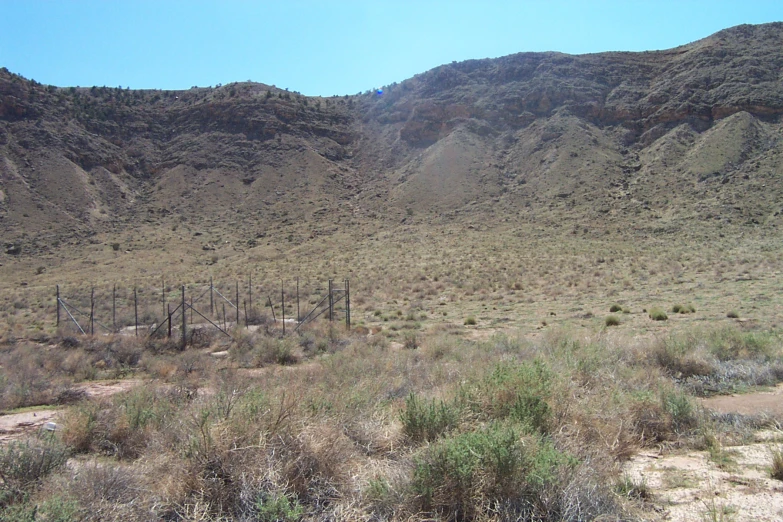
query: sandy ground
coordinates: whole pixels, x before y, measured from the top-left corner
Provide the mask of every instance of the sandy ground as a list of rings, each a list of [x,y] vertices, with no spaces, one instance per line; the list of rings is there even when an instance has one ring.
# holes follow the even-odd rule
[[[42,429],[47,422],[57,422],[60,409],[56,408],[48,408],[29,411],[0,415],[0,445],[4,445],[11,441],[20,439]],[[95,398],[109,396],[132,388],[138,385],[143,381],[136,379],[100,381],[77,384],[72,388],[85,392],[88,397]]]
[[[625,470],[628,476],[637,483],[643,482],[653,493],[653,502],[663,509],[662,520],[678,522],[705,520],[745,522],[778,522],[783,520],[783,482],[769,478],[769,469],[772,459],[772,450],[783,450],[783,430],[770,430],[756,433],[755,441],[751,444],[723,448],[736,463],[720,469],[706,451],[666,454],[642,453],[631,459]],[[720,396],[702,400],[703,406],[719,413],[737,413],[747,415],[768,415],[774,419],[783,419],[783,384],[772,390],[742,395]]]
[[[719,413],[736,413],[744,415],[767,415],[774,418],[783,420],[783,384],[779,384],[777,387],[769,391],[761,392],[750,394],[737,394],[726,396],[717,396],[702,400],[702,405],[709,409]]]
[[[771,460],[771,447],[783,448],[783,444],[762,441],[748,445],[726,448],[737,464],[725,470],[719,469],[705,451],[670,455],[640,454],[632,458],[626,469],[628,476],[638,484],[642,480],[653,493],[653,502],[664,509],[663,519],[671,521],[720,520],[767,522],[783,520],[783,482],[769,478],[768,470]]]

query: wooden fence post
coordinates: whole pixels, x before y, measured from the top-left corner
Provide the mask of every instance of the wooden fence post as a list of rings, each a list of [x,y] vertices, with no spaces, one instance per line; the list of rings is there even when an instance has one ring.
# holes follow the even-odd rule
[[[350,296],[349,281],[347,278],[345,281],[345,306],[346,310],[345,315],[346,327],[349,331],[351,326],[350,307]]]
[[[285,334],[285,303],[284,288],[284,284],[282,280],[281,281],[281,303],[282,313],[282,330],[284,336]]]
[[[138,317],[137,296],[137,290],[135,286],[134,289],[134,311],[135,323],[134,321],[135,329],[135,335],[138,336]]]
[[[57,307],[56,312],[56,326],[59,327],[60,323],[60,292],[59,285],[56,285],[56,303]]]
[[[225,304],[224,302],[222,306],[223,314],[223,326],[224,330],[227,330],[226,312],[225,309]]]
[[[167,311],[168,329],[168,333],[167,337],[169,338],[171,337],[172,327],[172,318],[171,316],[170,303],[167,307]]]
[[[246,329],[250,330],[249,329],[249,325],[247,309],[247,302],[243,300],[243,304],[245,316]]]
[[[187,318],[185,304],[185,285],[182,285],[182,300],[181,304],[182,310],[182,335],[181,348],[183,352],[186,348],[186,344],[187,340],[186,333],[187,333],[186,326],[186,320]],[[192,316],[192,310],[191,313]]]
[[[273,305],[271,301],[271,297],[268,297],[268,304],[272,313],[273,317],[273,321],[276,325],[276,319],[274,310]]]
[[[112,304],[112,325],[114,331],[116,331],[116,284],[113,285]]]
[[[248,278],[248,299],[250,307],[251,313],[252,311],[252,274],[250,274]],[[247,321],[247,311],[245,306],[246,323]]]
[[[214,319],[214,309],[213,290],[213,279],[211,275],[210,278],[210,313]]]
[[[94,288],[92,288],[91,291],[91,302],[90,323],[90,334],[94,336]]]
[[[163,316],[165,319],[167,310],[166,304],[165,293],[165,280],[166,279],[162,280],[162,298]]]
[[[301,320],[300,308],[299,289],[299,278],[297,275],[296,280],[296,289],[297,311],[297,324],[299,324]]]
[[[236,290],[235,294],[236,296],[235,300],[236,316],[236,326],[239,327],[240,321],[239,297],[239,292],[238,281],[236,283]]]
[[[329,315],[329,321],[332,322],[333,320],[333,300],[332,285],[332,281],[330,278],[328,281],[328,293]]]

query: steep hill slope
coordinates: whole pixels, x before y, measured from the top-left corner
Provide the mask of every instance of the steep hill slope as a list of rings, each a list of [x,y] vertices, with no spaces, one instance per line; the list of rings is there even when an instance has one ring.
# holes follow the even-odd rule
[[[337,223],[361,223],[370,230],[408,220],[426,224],[518,222],[646,235],[681,231],[684,224],[776,226],[780,212],[783,93],[783,23],[731,28],[692,44],[665,51],[574,56],[555,53],[530,53],[444,65],[376,93],[342,97],[310,98],[262,84],[241,83],[175,92],[44,86],[0,69],[0,221],[8,255],[51,251],[64,242],[78,244],[93,233],[117,235],[143,227],[175,226],[180,223],[238,233],[251,247],[270,230],[305,240],[335,229]]]

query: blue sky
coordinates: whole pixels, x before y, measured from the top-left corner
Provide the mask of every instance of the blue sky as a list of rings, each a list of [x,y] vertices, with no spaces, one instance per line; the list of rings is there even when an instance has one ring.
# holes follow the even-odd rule
[[[463,1],[459,0],[335,1],[275,0],[246,1],[48,0],[0,0],[0,66],[42,83],[63,86],[118,86],[138,88],[182,89],[248,80],[266,83],[312,95],[351,94],[405,79],[449,61],[502,56],[516,52],[555,50],[574,54],[612,50],[640,51],[675,47],[738,24],[783,21],[783,1],[662,0],[588,1]]]

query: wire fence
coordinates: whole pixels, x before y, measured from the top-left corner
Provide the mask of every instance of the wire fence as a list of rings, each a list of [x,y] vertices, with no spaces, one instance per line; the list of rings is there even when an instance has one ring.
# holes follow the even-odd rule
[[[340,285],[329,279],[326,283],[303,283],[297,278],[292,281],[282,281],[275,287],[268,284],[254,284],[250,277],[246,282],[218,283],[210,278],[209,282],[184,285],[173,285],[162,280],[158,286],[137,286],[107,285],[85,288],[56,285],[56,324],[59,329],[85,335],[115,334],[180,337],[184,345],[189,329],[214,328],[232,337],[231,329],[238,327],[250,328],[259,325],[270,325],[284,333],[296,331],[303,325],[321,318],[331,321],[344,321],[347,328],[351,325],[350,302],[350,285],[347,279]]]

